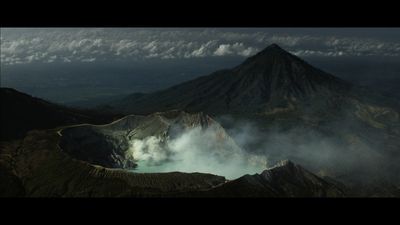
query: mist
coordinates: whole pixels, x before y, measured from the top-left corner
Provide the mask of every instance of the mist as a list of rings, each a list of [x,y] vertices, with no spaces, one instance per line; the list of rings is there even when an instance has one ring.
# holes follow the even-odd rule
[[[400,178],[396,173],[396,167],[394,157],[388,157],[385,151],[385,141],[380,142],[375,139],[368,139],[367,130],[362,134],[354,134],[349,132],[350,127],[357,127],[356,123],[345,120],[341,121],[336,121],[326,125],[331,130],[325,131],[302,126],[294,126],[287,128],[271,125],[268,129],[264,129],[256,123],[245,119],[240,120],[227,116],[221,116],[216,120],[225,125],[227,133],[231,136],[242,149],[249,154],[263,155],[268,161],[269,166],[274,165],[280,161],[288,159],[322,177],[326,176],[347,182],[370,182],[381,179],[394,180]]]
[[[194,172],[209,173],[224,176],[228,179],[234,179],[244,175],[260,173],[265,170],[283,160],[289,160],[322,177],[328,176],[344,182],[371,182],[377,179],[390,179],[397,178],[395,160],[385,152],[385,141],[378,141],[380,137],[373,137],[376,133],[366,130],[361,133],[354,132],[350,129],[361,130],[358,123],[343,119],[339,121],[334,121],[317,128],[296,125],[286,128],[272,125],[265,129],[265,124],[259,124],[250,120],[234,118],[230,116],[220,116],[215,119],[225,127],[213,126],[207,128],[197,127],[186,129],[170,129],[167,137],[157,136],[150,136],[143,139],[129,139],[129,149],[126,157],[134,159],[139,166],[133,171],[142,173],[159,172]]]

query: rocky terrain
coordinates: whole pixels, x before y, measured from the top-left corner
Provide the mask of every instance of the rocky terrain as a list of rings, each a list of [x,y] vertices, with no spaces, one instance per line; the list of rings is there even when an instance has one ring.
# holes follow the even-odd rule
[[[196,196],[207,196],[230,197],[345,197],[346,194],[343,188],[330,181],[325,180],[311,173],[300,166],[288,160],[283,160],[273,167],[265,170],[259,174],[249,175],[245,175],[239,178],[205,192],[191,193]]]
[[[0,150],[0,196],[7,197],[347,197],[364,197],[368,196],[375,197],[399,197],[399,187],[389,184],[378,184],[366,186],[346,185],[330,177],[322,177],[310,172],[299,165],[287,160],[282,161],[275,166],[255,174],[247,174],[232,180],[214,174],[173,172],[161,173],[138,173],[118,168],[108,168],[81,160],[70,154],[60,147],[60,141],[64,138],[60,134],[60,128],[40,131],[36,130],[29,132],[25,139],[8,142],[1,142]]]
[[[198,190],[209,189],[225,182],[224,178],[216,175],[195,173],[191,174],[177,172],[164,174],[152,173],[142,174],[134,173],[121,169],[112,169],[94,165],[88,163],[83,161],[74,159],[60,149],[58,143],[60,137],[55,129],[45,131],[31,131],[23,140],[15,141],[11,143],[2,143],[0,157],[1,175],[0,190],[0,196],[41,197],[137,197],[166,196],[173,193],[194,190]]]
[[[260,196],[277,197],[337,197],[344,196],[343,191],[332,183],[326,181],[290,162],[284,162],[276,167],[268,169],[260,174],[249,175],[230,181],[220,176],[210,174],[173,172],[169,173],[136,173],[121,169],[112,169],[94,165],[71,157],[57,145],[61,137],[57,134],[57,130],[47,130],[45,131],[32,131],[22,140],[6,143],[2,142],[0,155],[1,177],[0,196],[35,197],[252,197]]]
[[[196,128],[205,129],[212,128],[213,135],[221,138],[221,143],[229,145],[226,149],[232,150],[236,148],[239,148],[220,125],[208,116],[202,113],[191,114],[181,111],[169,111],[167,112],[156,113],[146,116],[142,116],[130,115],[106,125],[81,125],[64,128],[59,132],[62,136],[60,143],[61,148],[66,152],[75,158],[99,165],[111,168],[120,168],[131,169],[136,167],[136,162],[133,156],[129,154],[130,142],[133,140],[142,140],[151,137],[156,137],[160,145],[164,146],[169,139],[173,139],[177,136],[191,129]],[[160,149],[160,151],[167,151],[167,149]]]

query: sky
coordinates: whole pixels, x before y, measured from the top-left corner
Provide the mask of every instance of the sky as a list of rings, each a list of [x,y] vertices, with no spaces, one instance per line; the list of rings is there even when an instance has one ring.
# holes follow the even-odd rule
[[[318,67],[342,78],[375,84],[379,81],[364,78],[391,77],[390,81],[384,81],[380,88],[394,90],[400,89],[394,85],[393,78],[400,78],[400,28],[0,28],[1,48],[1,86],[12,87],[32,95],[61,103],[92,99],[101,95],[111,96],[136,92],[148,92],[162,89],[181,82],[222,69],[231,68],[273,43],[298,56]]]

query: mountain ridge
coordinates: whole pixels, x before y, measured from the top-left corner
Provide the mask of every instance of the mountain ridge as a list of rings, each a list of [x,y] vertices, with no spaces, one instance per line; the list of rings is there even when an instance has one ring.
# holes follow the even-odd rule
[[[229,181],[224,184],[209,190],[208,192],[202,193],[199,196],[238,197],[345,197],[346,193],[342,188],[337,186],[333,181],[329,181],[318,176],[310,172],[299,165],[289,160],[282,160],[272,167],[266,169],[259,174],[247,174],[234,180]]]

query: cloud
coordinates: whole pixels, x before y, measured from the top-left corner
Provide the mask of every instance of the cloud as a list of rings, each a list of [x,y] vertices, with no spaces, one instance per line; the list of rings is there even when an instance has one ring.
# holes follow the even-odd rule
[[[297,51],[292,51],[291,53],[298,56],[320,56],[335,57],[342,56],[346,55],[346,53],[342,51],[323,51],[305,50],[301,50]]]
[[[92,62],[96,61],[96,58],[86,58],[81,60],[83,62]]]
[[[251,47],[247,47],[242,43],[236,43],[232,44],[222,44],[214,51],[214,55],[218,56],[235,55],[243,56],[247,57],[257,53],[258,49],[256,48]]]
[[[215,46],[217,42],[218,41],[213,40],[201,45],[200,48],[194,50],[190,55],[194,57],[204,57],[210,55],[210,51],[212,51],[211,48],[212,50]]]
[[[231,48],[229,44],[221,44],[221,46],[220,44],[218,48],[214,53],[214,55],[220,56],[229,55],[233,54],[233,50],[232,52]]]
[[[53,55],[49,57],[46,62],[49,63],[51,63],[57,60],[57,55]]]
[[[270,44],[276,43],[299,56],[337,57],[344,56],[400,56],[400,43],[367,38],[361,38],[326,36],[285,34],[267,32],[257,30],[257,32],[234,30],[227,31],[223,29],[157,29],[135,28],[73,29],[9,29],[1,28],[1,65],[8,65],[38,62],[83,62],[93,59],[97,61],[124,60],[131,60],[151,58],[170,59],[234,56],[239,57],[248,57]],[[57,59],[51,59],[52,56],[57,56]]]

